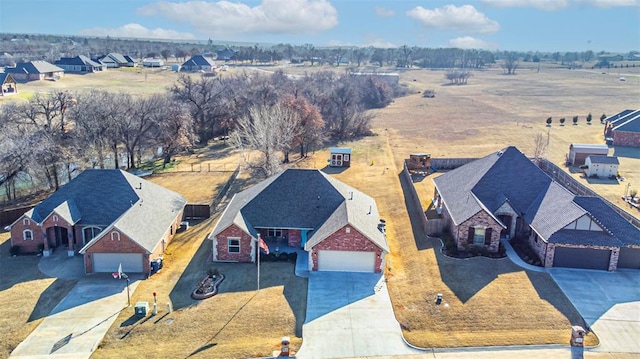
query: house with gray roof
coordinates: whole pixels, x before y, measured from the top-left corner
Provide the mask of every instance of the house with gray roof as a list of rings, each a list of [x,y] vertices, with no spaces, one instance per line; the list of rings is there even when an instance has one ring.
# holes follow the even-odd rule
[[[117,53],[110,53],[100,57],[97,60],[108,68],[131,67],[135,67],[136,63],[131,57]]]
[[[640,268],[640,230],[621,216],[600,197],[576,196],[551,178],[515,147],[507,148],[452,170],[434,179],[435,188],[434,202],[459,250],[467,250],[475,246],[484,247],[491,252],[497,252],[501,238],[524,241],[535,251],[544,267],[565,267],[599,269],[614,271],[618,268]]]
[[[179,227],[186,201],[182,196],[127,172],[120,170],[88,169],[24,214],[11,225],[11,244],[22,253],[34,253],[42,251],[46,257],[57,251],[66,251],[68,256],[83,255],[86,273],[103,272],[116,272],[121,263],[124,272],[139,273],[150,273],[152,261],[161,257]]]
[[[88,56],[81,55],[74,57],[64,57],[56,61],[55,64],[67,72],[76,73],[90,73],[99,72],[105,70],[106,66],[100,63],[94,61],[87,57]]]
[[[604,132],[605,138],[609,140],[615,146],[637,147],[640,148],[640,110],[631,110],[627,109],[605,119],[605,128]]]
[[[45,61],[32,61],[30,62],[24,62],[18,63],[13,67],[9,67],[5,68],[5,72],[10,73],[18,81],[35,81],[48,79],[55,80],[64,77],[64,69]]]
[[[209,72],[213,70],[216,66],[214,62],[202,55],[195,55],[182,64],[180,70],[187,72],[197,72],[202,71]]]
[[[5,96],[19,93],[18,92],[16,80],[13,78],[12,74],[8,73],[0,72],[0,96]]]
[[[265,240],[271,252],[276,251],[278,246],[286,247],[307,256],[310,270],[329,271],[382,272],[384,264],[384,257],[389,251],[385,236],[380,226],[380,218],[374,199],[318,170],[298,169],[288,169],[234,195],[209,236],[212,243],[214,261],[251,262],[256,261],[258,236]]]

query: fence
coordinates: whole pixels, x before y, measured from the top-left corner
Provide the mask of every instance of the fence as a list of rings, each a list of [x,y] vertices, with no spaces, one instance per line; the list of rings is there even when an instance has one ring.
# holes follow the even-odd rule
[[[237,163],[225,163],[221,164],[217,163],[178,163],[174,165],[171,169],[166,170],[166,172],[231,172],[235,170],[237,166]]]
[[[473,161],[478,158],[431,158],[431,166],[437,170],[451,170],[464,165]]]
[[[610,207],[624,218],[640,229],[640,220],[636,218],[608,200],[600,196],[595,192],[576,180],[576,179],[559,167],[546,159],[540,159],[538,167],[553,179],[575,195],[582,196],[586,196],[599,197]]]
[[[183,217],[186,219],[200,219],[209,218],[213,214],[217,207],[223,200],[230,187],[237,177],[240,171],[240,167],[238,164],[230,177],[211,203],[209,204],[186,204]]]
[[[4,228],[6,226],[10,225],[26,212],[36,205],[31,205],[18,208],[4,210],[0,212],[0,227]]]
[[[405,186],[404,184],[403,188],[407,188],[408,193],[405,193],[405,197],[407,198],[407,206],[411,206],[413,208],[408,208],[408,210],[413,212],[419,214],[420,221],[420,225],[423,231],[427,234],[428,223],[422,207],[420,199],[414,185],[413,186],[412,178],[407,166],[407,159],[404,162],[404,167],[402,172],[401,181],[404,181]]]

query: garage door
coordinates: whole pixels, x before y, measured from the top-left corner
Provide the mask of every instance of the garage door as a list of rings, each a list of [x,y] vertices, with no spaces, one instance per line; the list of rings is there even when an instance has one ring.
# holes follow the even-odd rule
[[[640,248],[621,248],[619,253],[618,266],[616,267],[621,268],[640,269]]]
[[[117,272],[120,264],[122,264],[123,272],[128,273],[143,273],[142,254],[136,253],[93,253],[93,260],[94,272]]]
[[[336,251],[324,250],[320,250],[318,257],[318,269],[321,271],[336,271],[359,272],[374,272],[375,260],[375,252]]]
[[[611,252],[610,250],[604,250],[585,248],[578,248],[556,247],[555,249],[553,266],[556,267],[581,268],[586,269],[597,269],[606,270],[608,269]]]

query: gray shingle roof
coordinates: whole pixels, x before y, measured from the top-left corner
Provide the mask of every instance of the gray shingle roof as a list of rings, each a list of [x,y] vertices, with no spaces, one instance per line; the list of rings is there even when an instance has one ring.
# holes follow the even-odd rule
[[[186,200],[178,194],[129,173],[119,170],[108,170],[88,169],[58,190],[26,214],[39,224],[55,211],[59,215],[72,224],[80,223],[85,226],[97,226],[104,229],[108,226],[116,227],[148,251],[152,251],[177,215],[185,206]],[[82,253],[100,238],[99,235],[82,249]]]
[[[640,132],[640,110],[638,110],[622,118],[614,123],[613,131],[636,132]]]
[[[335,231],[348,223],[366,236],[382,249],[389,251],[384,236],[377,228],[379,218],[374,199],[318,170],[288,169],[250,188],[235,195],[225,210],[209,237],[211,239],[233,223],[253,236],[257,235],[256,228],[275,228],[308,229],[313,230],[307,243],[317,244]],[[371,205],[371,213],[367,214]]]
[[[64,57],[60,59],[55,62],[56,65],[89,65],[95,67],[102,67],[102,65],[97,63],[94,61],[83,55],[81,55],[74,57],[70,58]]]
[[[556,182],[550,182],[548,187],[540,193],[539,197],[535,199],[525,211],[524,215],[524,219],[538,234],[544,238],[549,238],[553,234],[584,215],[586,211],[572,201],[575,196]]]
[[[4,84],[9,76],[15,83],[15,80],[11,74],[7,73],[0,73],[0,85]]]
[[[10,73],[15,73],[38,74],[43,74],[53,72],[61,72],[65,71],[61,68],[45,61],[30,61],[32,62],[20,63],[16,64],[15,68],[6,68],[5,70]]]
[[[598,222],[608,231],[625,245],[640,245],[640,229],[624,219],[610,207],[600,198],[596,197],[576,196],[573,201],[583,208]]]
[[[188,60],[182,65],[183,67],[202,66],[215,66],[213,65],[215,64],[205,57],[201,55],[194,55],[193,57]]]
[[[591,163],[604,164],[619,164],[619,162],[618,157],[612,156],[592,155],[590,156],[589,156]]]
[[[621,120],[628,115],[635,112],[637,112],[640,110],[635,110],[627,109],[608,117],[603,121],[608,122],[609,122],[615,125],[617,122]]]

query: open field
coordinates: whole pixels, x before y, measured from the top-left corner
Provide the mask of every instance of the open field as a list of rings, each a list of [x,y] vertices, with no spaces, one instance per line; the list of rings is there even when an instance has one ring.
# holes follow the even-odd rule
[[[9,253],[10,245],[10,233],[2,231],[0,235],[0,303],[2,303],[2,315],[0,315],[0,357],[6,358],[17,345],[28,336],[31,332],[71,289],[77,282],[70,280],[65,280],[47,277],[38,270],[39,256],[26,256],[10,257]]]

